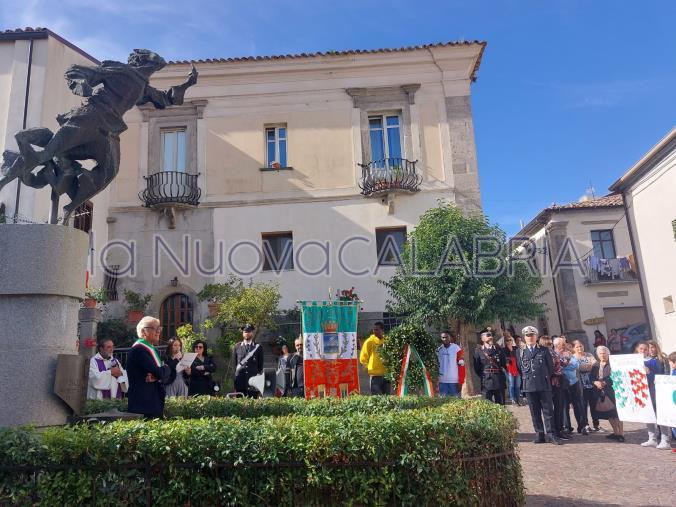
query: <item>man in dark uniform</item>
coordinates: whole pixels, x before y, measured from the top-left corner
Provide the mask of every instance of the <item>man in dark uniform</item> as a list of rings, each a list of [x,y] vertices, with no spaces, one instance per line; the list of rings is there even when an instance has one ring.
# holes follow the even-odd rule
[[[255,397],[249,385],[249,379],[262,373],[264,363],[263,352],[259,344],[254,343],[253,338],[255,327],[248,323],[241,328],[243,336],[243,341],[237,344],[233,349],[232,358],[231,362],[235,370],[234,386],[236,391],[243,393],[248,396]]]
[[[481,334],[481,340],[483,345],[475,350],[474,357],[474,368],[482,383],[482,391],[486,399],[491,400],[499,404],[504,404],[504,390],[506,382],[504,371],[506,367],[506,357],[502,349],[494,345],[492,332],[486,331]]]
[[[522,373],[523,385],[522,391],[526,393],[534,429],[536,436],[534,443],[545,443],[545,430],[551,444],[562,445],[555,435],[553,424],[553,408],[551,378],[554,368],[553,359],[548,349],[537,345],[538,330],[532,326],[526,326],[522,331],[527,346],[516,356]]]
[[[159,320],[152,317],[146,316],[137,324],[137,334],[139,338],[133,345],[127,359],[127,375],[129,380],[128,399],[128,412],[142,414],[149,419],[162,417],[165,403],[165,391],[163,383],[169,379],[171,371],[170,367],[162,362],[159,353],[155,347],[159,342],[162,329]]]
[[[287,396],[294,397],[305,397],[304,390],[303,350],[303,345],[302,338],[300,335],[295,341],[296,353],[289,359],[290,379],[290,384],[287,392]]]

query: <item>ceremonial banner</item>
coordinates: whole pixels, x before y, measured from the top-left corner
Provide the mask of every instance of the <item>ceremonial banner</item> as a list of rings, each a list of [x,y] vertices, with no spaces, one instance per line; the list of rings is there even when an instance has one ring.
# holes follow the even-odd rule
[[[611,377],[616,399],[616,407],[620,421],[646,423],[656,423],[656,418],[649,392],[643,356],[639,354],[610,355]]]
[[[657,414],[656,413],[657,424],[674,428],[676,428],[676,376],[671,375],[656,375],[655,379]]]
[[[302,303],[303,357],[303,363],[305,387],[305,395],[307,399],[328,396],[345,397],[351,394],[359,394],[358,356],[357,343],[357,317],[360,301],[310,301]]]
[[[432,397],[434,396],[434,389],[432,381],[428,371],[425,366],[416,349],[411,345],[406,344],[405,347],[397,391],[397,396],[402,397],[408,394],[410,386],[409,368],[412,357],[422,367],[424,377],[423,388],[426,395]]]

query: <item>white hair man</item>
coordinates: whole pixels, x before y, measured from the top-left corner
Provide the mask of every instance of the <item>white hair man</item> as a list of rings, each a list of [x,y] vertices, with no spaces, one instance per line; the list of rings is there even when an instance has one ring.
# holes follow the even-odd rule
[[[142,414],[147,418],[161,418],[163,414],[165,395],[165,391],[163,383],[167,381],[170,375],[170,367],[163,364],[159,353],[155,347],[159,344],[162,328],[159,320],[153,317],[147,316],[140,320],[137,326],[137,335],[139,339],[133,344],[127,360],[127,372],[129,380],[128,407],[129,412]]]

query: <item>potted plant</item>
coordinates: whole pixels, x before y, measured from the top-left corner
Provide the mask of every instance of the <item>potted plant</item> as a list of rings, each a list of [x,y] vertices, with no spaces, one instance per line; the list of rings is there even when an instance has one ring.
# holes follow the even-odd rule
[[[85,298],[83,301],[83,306],[86,308],[96,308],[98,304],[106,304],[108,301],[108,293],[106,289],[102,288],[92,287],[88,287],[85,291]]]
[[[129,322],[136,323],[140,321],[143,317],[146,309],[153,295],[147,295],[126,289],[124,291],[124,298],[127,305],[128,314],[127,315]]]

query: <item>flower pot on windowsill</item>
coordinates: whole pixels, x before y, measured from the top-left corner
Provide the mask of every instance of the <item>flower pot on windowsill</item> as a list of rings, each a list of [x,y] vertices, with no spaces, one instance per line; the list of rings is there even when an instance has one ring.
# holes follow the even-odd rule
[[[218,315],[219,305],[218,303],[208,303],[208,313],[211,318],[215,317]]]
[[[127,314],[127,319],[130,323],[135,324],[139,322],[144,316],[144,312],[143,311],[135,310],[129,310]]]
[[[83,306],[86,308],[92,309],[97,307],[97,300],[93,298],[85,298],[83,301]]]

